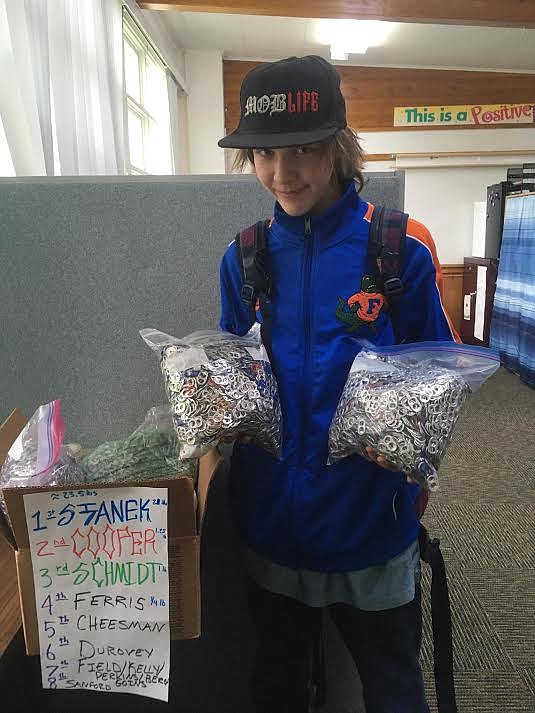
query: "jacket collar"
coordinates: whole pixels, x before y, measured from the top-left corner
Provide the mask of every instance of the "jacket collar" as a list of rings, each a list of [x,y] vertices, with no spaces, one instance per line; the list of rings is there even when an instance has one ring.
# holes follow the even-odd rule
[[[282,208],[278,202],[275,204],[274,223],[285,231],[303,238],[305,237],[305,220],[310,217],[311,230],[314,235],[331,236],[335,237],[341,227],[347,224],[347,216],[349,211],[355,211],[355,218],[364,216],[368,204],[360,198],[357,191],[355,182],[351,180],[344,188],[340,197],[323,213],[312,213],[301,216],[289,216]]]

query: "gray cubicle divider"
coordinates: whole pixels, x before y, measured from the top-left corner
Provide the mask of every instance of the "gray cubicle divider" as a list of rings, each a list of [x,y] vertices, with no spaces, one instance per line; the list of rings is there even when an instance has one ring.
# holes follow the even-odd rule
[[[128,435],[140,422],[148,408],[165,401],[157,360],[138,336],[139,328],[155,327],[179,337],[197,329],[217,327],[219,308],[218,269],[220,257],[238,229],[272,213],[272,199],[251,176],[195,176],[178,178],[122,177],[104,178],[0,179],[0,318],[0,422],[17,405],[29,417],[39,404],[61,397],[68,438],[90,448],[107,439]],[[203,638],[194,642],[181,642],[173,647],[173,677],[170,701],[177,713],[251,713],[246,680],[255,643],[246,616],[240,564],[224,495],[224,477],[212,492],[203,544]],[[328,711],[359,710],[358,692],[347,656],[334,636],[327,637],[330,654]],[[402,208],[404,197],[403,173],[367,173],[363,196],[372,202]]]
[[[108,438],[127,434],[136,427],[149,407],[165,400],[156,359],[139,337],[138,329],[151,326],[177,336],[217,326],[219,309],[218,266],[222,254],[238,229],[272,213],[272,199],[251,176],[174,178],[0,179],[0,263],[2,270],[0,309],[3,315],[0,369],[0,419],[17,405],[28,417],[40,403],[61,397],[68,439],[91,447]],[[398,173],[368,174],[364,196],[400,208],[403,202],[403,175]]]

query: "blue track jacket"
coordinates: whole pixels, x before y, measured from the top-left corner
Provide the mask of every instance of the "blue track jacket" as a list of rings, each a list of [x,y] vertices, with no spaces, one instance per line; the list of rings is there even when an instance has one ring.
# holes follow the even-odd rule
[[[403,475],[388,471],[356,455],[327,466],[329,427],[353,361],[360,348],[359,337],[383,346],[395,343],[389,315],[370,278],[378,272],[366,257],[372,206],[361,199],[353,181],[337,201],[326,213],[295,217],[287,215],[277,203],[268,236],[269,270],[273,285],[272,306],[272,334],[273,366],[279,386],[284,424],[282,460],[278,461],[255,445],[235,444],[231,467],[231,499],[236,525],[246,544],[263,557],[287,567],[327,572],[353,571],[385,562],[402,551],[418,536],[418,522],[414,512],[417,486],[407,484]],[[403,274],[404,294],[399,307],[400,341],[446,340],[456,338],[441,303],[438,282],[440,272],[432,239],[423,225],[409,219]],[[220,273],[222,310],[221,329],[241,336],[252,326],[252,316],[240,297],[243,280],[236,247],[233,242],[223,256]]]

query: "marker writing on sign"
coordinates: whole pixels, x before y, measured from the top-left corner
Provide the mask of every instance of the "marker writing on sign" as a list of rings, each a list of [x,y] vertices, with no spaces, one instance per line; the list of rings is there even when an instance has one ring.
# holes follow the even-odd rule
[[[130,521],[152,522],[150,515],[151,499],[133,498],[118,501],[112,500],[108,503],[104,499],[100,503],[94,502],[82,502],[70,503],[61,508],[57,515],[49,516],[45,519],[55,519],[57,526],[63,527],[70,524],[76,516],[83,518],[83,526],[96,525],[102,520],[110,524],[122,523]],[[39,508],[30,516],[37,521],[32,531],[40,531],[48,528],[42,524],[42,513]]]

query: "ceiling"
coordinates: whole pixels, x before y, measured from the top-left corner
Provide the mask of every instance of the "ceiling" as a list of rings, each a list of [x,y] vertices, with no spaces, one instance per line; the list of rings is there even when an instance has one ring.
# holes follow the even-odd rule
[[[535,72],[535,29],[404,23],[389,23],[392,27],[392,33],[384,46],[369,48],[366,54],[350,54],[347,62],[336,60],[336,64],[368,66],[462,69]],[[330,59],[330,46],[319,44],[315,37],[318,20],[312,19],[202,13],[144,11],[158,14],[160,20],[164,22],[174,39],[182,48],[192,50],[221,51],[225,59],[267,60],[278,59],[288,56],[315,53]]]

